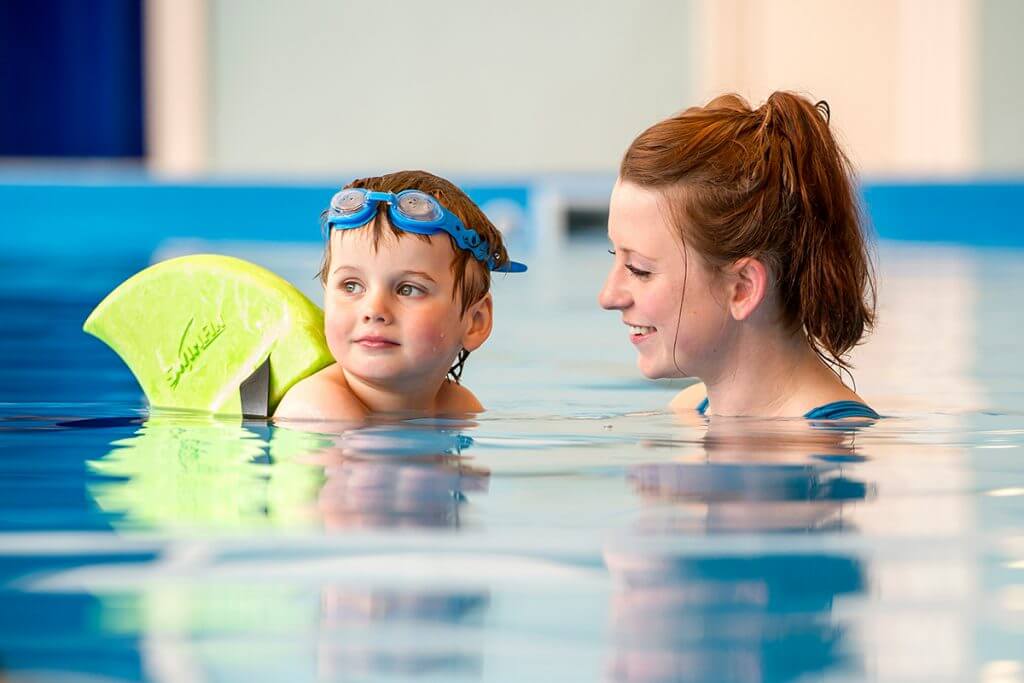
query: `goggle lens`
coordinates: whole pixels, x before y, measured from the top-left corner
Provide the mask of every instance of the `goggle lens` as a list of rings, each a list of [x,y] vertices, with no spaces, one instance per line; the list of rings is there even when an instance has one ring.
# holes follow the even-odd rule
[[[397,211],[407,218],[418,221],[430,222],[442,219],[441,207],[434,198],[422,192],[403,192],[398,198],[396,207]]]
[[[335,194],[331,201],[331,211],[340,215],[349,215],[357,213],[365,206],[366,196],[363,191],[356,189],[346,189]]]

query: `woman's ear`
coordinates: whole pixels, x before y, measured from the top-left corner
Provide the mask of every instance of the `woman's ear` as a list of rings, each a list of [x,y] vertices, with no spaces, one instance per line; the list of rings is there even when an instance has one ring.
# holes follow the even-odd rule
[[[769,281],[769,272],[765,265],[758,259],[751,257],[744,257],[735,262],[725,270],[730,277],[729,296],[729,309],[733,318],[738,321],[744,320],[750,317],[767,296]]]
[[[489,292],[482,299],[470,306],[464,317],[468,323],[462,339],[462,347],[467,351],[472,352],[479,348],[489,337],[492,330],[493,320],[493,299]]]

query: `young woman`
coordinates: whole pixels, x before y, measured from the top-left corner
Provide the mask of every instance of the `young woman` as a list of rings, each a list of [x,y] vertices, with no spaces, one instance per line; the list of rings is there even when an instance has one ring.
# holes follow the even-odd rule
[[[848,161],[829,128],[829,107],[789,92],[777,92],[755,110],[737,95],[726,95],[658,123],[640,134],[626,150],[610,203],[609,235],[615,260],[599,298],[602,307],[619,311],[638,353],[638,367],[648,378],[697,376],[702,383],[681,392],[672,403],[673,409],[716,415],[833,419],[879,417],[838,375],[849,368],[846,354],[873,325],[875,292],[871,265]]]

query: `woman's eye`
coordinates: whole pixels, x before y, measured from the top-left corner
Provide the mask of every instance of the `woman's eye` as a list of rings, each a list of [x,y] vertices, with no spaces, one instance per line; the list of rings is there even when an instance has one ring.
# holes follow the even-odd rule
[[[400,296],[418,296],[424,294],[424,290],[421,288],[411,284],[403,284],[398,287],[397,292]]]
[[[609,254],[615,256],[617,253],[615,249],[614,248],[610,248],[607,250]]]
[[[341,287],[344,292],[351,294],[357,294],[362,293],[364,289],[363,285],[357,282],[353,281],[346,281],[342,283]]]
[[[628,271],[634,276],[640,279],[645,279],[651,275],[650,271],[646,271],[637,268],[631,265],[626,264],[625,266]]]

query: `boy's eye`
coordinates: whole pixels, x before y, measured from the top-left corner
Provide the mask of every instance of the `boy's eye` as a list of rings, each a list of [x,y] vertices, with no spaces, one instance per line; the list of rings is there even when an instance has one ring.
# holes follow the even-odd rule
[[[633,276],[639,279],[644,279],[648,278],[651,274],[651,272],[640,269],[626,263],[625,267]]]
[[[361,283],[354,281],[349,280],[342,283],[341,287],[344,292],[351,294],[359,294],[365,291],[365,289]]]
[[[398,287],[397,292],[400,296],[410,297],[423,295],[425,292],[422,288],[405,282]]]

